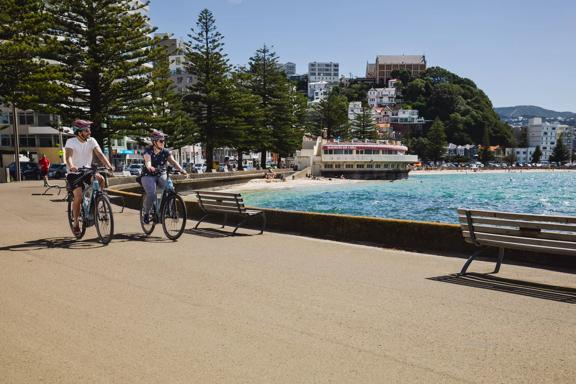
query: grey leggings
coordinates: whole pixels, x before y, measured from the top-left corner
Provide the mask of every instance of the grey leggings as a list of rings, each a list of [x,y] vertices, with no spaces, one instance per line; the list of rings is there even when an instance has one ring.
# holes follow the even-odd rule
[[[164,172],[163,174],[155,176],[142,176],[141,182],[146,194],[146,199],[145,197],[144,204],[145,212],[149,213],[153,205],[156,198],[156,192],[157,186],[161,189],[165,188],[167,180],[167,176]]]

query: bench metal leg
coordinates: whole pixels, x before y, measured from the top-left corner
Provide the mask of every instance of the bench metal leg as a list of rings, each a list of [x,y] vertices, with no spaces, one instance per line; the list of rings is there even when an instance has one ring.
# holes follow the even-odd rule
[[[235,234],[236,232],[239,228],[240,227],[251,218],[257,216],[249,216],[243,220],[237,225],[232,233]],[[266,224],[266,219],[265,214],[262,213],[260,216],[262,216],[262,225],[261,230],[259,234],[263,234]]]
[[[503,248],[499,248],[499,252],[497,262],[495,269],[493,273],[498,273],[500,269],[501,264],[503,260],[505,249]]]
[[[224,215],[224,221],[221,228],[224,228],[226,226],[228,219],[228,215],[226,212]]]
[[[482,248],[471,255],[466,262],[463,267],[460,273],[458,274],[462,275],[466,274],[466,272],[468,268],[474,259],[488,249],[487,247],[483,248]]]
[[[261,216],[262,216],[262,225],[261,229],[260,234],[263,234],[265,228],[267,223],[266,218],[266,216],[264,212],[263,212]]]
[[[200,224],[203,220],[209,216],[209,214],[205,214],[197,223],[194,228],[195,229],[197,229]]]

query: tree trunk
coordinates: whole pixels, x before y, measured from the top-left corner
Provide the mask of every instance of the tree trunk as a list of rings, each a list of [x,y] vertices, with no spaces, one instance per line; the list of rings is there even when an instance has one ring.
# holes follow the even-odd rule
[[[261,153],[261,167],[262,169],[266,169],[266,150],[262,150]]]
[[[213,161],[213,144],[209,143],[206,143],[206,172],[208,173],[212,171]]]
[[[237,170],[239,171],[243,171],[244,170],[243,165],[243,151],[239,149],[237,158],[238,164]]]

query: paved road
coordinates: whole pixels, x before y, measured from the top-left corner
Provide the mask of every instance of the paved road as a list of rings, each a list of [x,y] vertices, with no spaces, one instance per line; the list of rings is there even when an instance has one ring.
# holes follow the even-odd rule
[[[497,279],[482,274],[462,280],[449,276],[460,268],[464,260],[316,240],[271,233],[229,237],[213,229],[185,234],[177,243],[159,237],[141,238],[135,211],[116,215],[118,235],[108,247],[95,242],[95,230],[89,229],[85,241],[72,241],[65,217],[65,204],[55,196],[40,196],[39,181],[0,186],[0,383],[486,383],[573,383],[576,376],[576,275],[505,264]],[[493,265],[479,262],[472,265],[475,271],[489,271]]]

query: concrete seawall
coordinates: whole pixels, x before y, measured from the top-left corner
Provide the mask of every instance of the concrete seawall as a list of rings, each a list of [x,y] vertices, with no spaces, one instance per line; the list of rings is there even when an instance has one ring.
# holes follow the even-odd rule
[[[463,239],[459,225],[368,217],[283,210],[253,207],[266,212],[267,224],[266,229],[270,231],[344,242],[371,245],[381,247],[464,258],[476,251],[476,246],[466,243]],[[227,186],[245,182],[251,179],[262,177],[263,172],[253,172],[249,174],[220,176],[217,174],[174,182],[178,191],[186,191]],[[506,250],[505,262],[513,261],[555,268],[576,268],[576,257]],[[114,185],[108,190],[111,195],[122,196],[127,208],[139,210],[141,206],[141,189],[132,177],[127,180],[116,180]],[[196,201],[187,200],[188,218],[199,220],[203,215]],[[261,222],[255,218],[243,226],[254,229],[259,228]],[[497,248],[486,253],[483,259],[496,259]],[[208,221],[218,223],[223,219],[217,216],[211,216]],[[236,224],[235,217],[229,217],[228,225]]]

